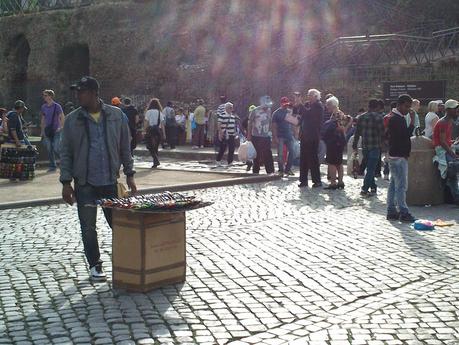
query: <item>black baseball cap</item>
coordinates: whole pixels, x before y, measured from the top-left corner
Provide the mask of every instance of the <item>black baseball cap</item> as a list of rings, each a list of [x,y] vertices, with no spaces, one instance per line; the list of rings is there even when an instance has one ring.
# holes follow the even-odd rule
[[[17,109],[25,108],[23,109],[27,110],[28,109],[25,104],[25,102],[21,100],[17,100],[14,104],[14,108]]]
[[[79,91],[86,90],[95,91],[99,91],[99,83],[95,78],[88,76],[84,76],[77,82],[69,87],[73,90]]]

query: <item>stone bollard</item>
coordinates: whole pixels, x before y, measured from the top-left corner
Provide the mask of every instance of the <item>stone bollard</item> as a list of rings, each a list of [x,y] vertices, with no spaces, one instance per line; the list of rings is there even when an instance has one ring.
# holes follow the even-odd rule
[[[423,136],[413,136],[411,139],[411,144],[412,148],[408,162],[409,167],[408,176],[407,204],[412,205],[437,205],[444,202],[444,194],[439,171],[434,165],[432,161],[435,153],[431,140]]]

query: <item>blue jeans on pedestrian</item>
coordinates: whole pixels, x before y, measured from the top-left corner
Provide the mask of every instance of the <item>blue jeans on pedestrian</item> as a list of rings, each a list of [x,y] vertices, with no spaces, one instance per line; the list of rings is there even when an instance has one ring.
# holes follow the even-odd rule
[[[60,157],[59,153],[60,143],[60,139],[61,137],[60,132],[58,132],[51,138],[50,138],[46,136],[43,137],[43,143],[48,153],[49,161],[49,167],[50,169],[54,169],[56,168],[56,164],[55,159]]]
[[[96,228],[97,212],[97,207],[87,206],[89,204],[94,204],[95,201],[102,198],[112,198],[117,197],[117,184],[104,186],[94,186],[87,184],[82,186],[75,182],[75,194],[77,202],[77,206],[80,223],[85,255],[89,264],[90,268],[100,263],[100,254]],[[112,226],[112,214],[111,209],[103,209],[106,220],[110,227]]]
[[[448,164],[448,167],[446,180],[446,184],[449,188],[452,196],[453,196],[454,200],[455,203],[459,202],[459,191],[457,173],[458,173],[457,164],[457,160],[454,159],[450,154],[446,153],[446,160]],[[455,162],[456,164],[452,163]]]
[[[381,153],[380,149],[376,148],[370,150],[364,149],[363,154],[367,158],[366,172],[363,185],[362,190],[366,192],[371,188],[372,190],[376,190],[377,187],[375,181],[375,173]]]
[[[406,194],[408,186],[408,160],[404,158],[397,159],[389,159],[390,173],[391,173],[390,182],[388,190],[387,203],[387,214],[393,214],[397,213],[397,206],[401,214],[408,214],[409,210],[406,201]]]
[[[278,162],[279,172],[284,172],[284,161],[285,159],[283,155],[284,151],[284,145],[286,145],[288,154],[287,163],[286,161],[285,170],[286,172],[290,171],[293,164],[295,148],[295,144],[293,138],[286,138],[278,137]]]

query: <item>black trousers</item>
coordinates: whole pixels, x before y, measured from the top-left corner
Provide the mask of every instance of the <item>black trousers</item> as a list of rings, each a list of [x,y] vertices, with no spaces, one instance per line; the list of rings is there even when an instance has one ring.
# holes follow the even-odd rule
[[[96,207],[87,206],[88,204],[92,204],[95,200],[103,198],[112,198],[117,197],[117,184],[104,186],[93,186],[89,184],[82,186],[75,182],[75,194],[77,202],[77,206],[81,229],[82,239],[84,250],[89,266],[92,267],[96,265],[100,262],[100,253],[97,233],[96,229],[97,211]],[[112,227],[112,210],[103,208],[103,211],[107,222],[110,227]]]
[[[320,166],[318,157],[318,153],[319,141],[306,141],[302,140],[300,146],[300,175],[299,179],[301,183],[308,183],[308,176],[309,170],[311,173],[311,178],[313,183],[321,183],[320,174]]]
[[[227,137],[229,138],[228,139],[224,139],[220,144],[220,148],[216,159],[217,161],[221,161],[225,152],[227,147],[228,147],[228,156],[227,158],[228,164],[232,163],[234,158],[235,144],[235,136],[231,135]]]
[[[166,134],[166,140],[170,147],[171,148],[175,148],[177,140],[177,127],[175,126],[166,126],[165,130]]]
[[[271,148],[271,140],[269,137],[265,137],[253,136],[252,138],[252,142],[255,148],[257,154],[254,160],[253,165],[253,173],[259,173],[261,164],[264,164],[267,174],[271,174],[274,173],[274,163]]]
[[[130,129],[131,135],[131,155],[133,155],[134,150],[137,146],[137,131],[134,129]]]
[[[154,165],[159,165],[158,150],[160,144],[161,138],[160,129],[156,126],[152,127],[148,127],[147,132],[145,137],[146,145],[147,148],[152,156]]]

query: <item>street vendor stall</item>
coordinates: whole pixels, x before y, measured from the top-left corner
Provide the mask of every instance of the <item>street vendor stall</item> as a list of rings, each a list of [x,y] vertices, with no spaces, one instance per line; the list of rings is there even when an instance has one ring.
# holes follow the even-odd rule
[[[35,166],[37,153],[35,147],[31,145],[24,145],[20,147],[16,147],[16,145],[7,143],[1,145],[0,154],[0,178],[26,180],[32,180],[35,175]]]
[[[177,193],[163,192],[165,193],[115,199],[104,199],[97,202],[100,206],[113,209],[112,237],[113,249],[112,255],[113,287],[125,289],[131,291],[146,292],[161,286],[185,281],[186,273],[186,222],[185,211],[204,207],[211,204]]]

